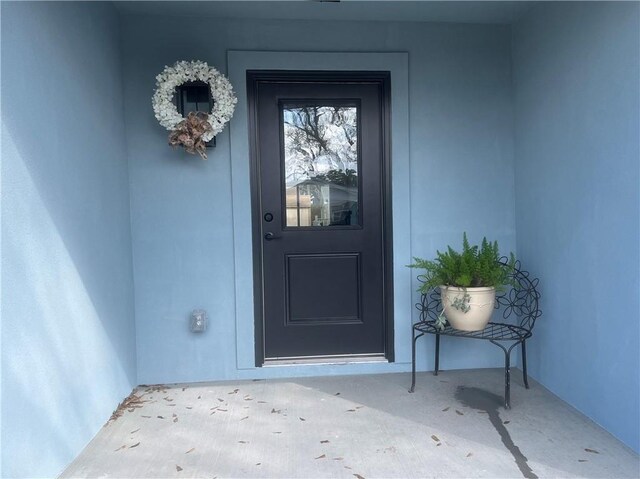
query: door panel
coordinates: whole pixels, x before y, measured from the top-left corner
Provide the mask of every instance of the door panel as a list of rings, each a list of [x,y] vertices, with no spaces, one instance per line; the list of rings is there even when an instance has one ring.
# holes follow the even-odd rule
[[[287,265],[285,291],[288,300],[287,309],[287,323],[292,324],[311,324],[326,325],[332,323],[363,322],[360,313],[361,284],[360,265],[360,255],[356,253],[342,254],[287,255]]]
[[[385,354],[388,350],[386,336],[385,260],[388,254],[385,234],[385,178],[384,85],[382,80],[351,79],[321,80],[279,77],[261,81],[257,78],[249,82],[253,95],[253,108],[255,159],[255,241],[259,272],[258,287],[261,293],[259,312],[260,347],[264,360],[335,355]]]

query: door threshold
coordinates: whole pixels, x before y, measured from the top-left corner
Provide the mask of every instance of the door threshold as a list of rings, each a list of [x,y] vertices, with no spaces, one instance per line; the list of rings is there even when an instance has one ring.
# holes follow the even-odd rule
[[[328,365],[343,365],[357,363],[389,363],[384,354],[359,354],[355,355],[344,355],[322,356],[296,357],[272,358],[265,359],[263,367],[277,366],[313,365],[327,364]]]

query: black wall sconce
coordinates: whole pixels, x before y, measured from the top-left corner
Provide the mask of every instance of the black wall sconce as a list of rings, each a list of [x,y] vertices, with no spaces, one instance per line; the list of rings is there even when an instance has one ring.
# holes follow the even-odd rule
[[[202,81],[194,81],[192,82],[186,82],[176,88],[176,106],[179,113],[186,118],[189,112],[203,112],[208,114],[212,111],[214,103],[209,85]],[[216,138],[214,137],[210,141],[206,143],[206,147],[211,148],[216,146]]]

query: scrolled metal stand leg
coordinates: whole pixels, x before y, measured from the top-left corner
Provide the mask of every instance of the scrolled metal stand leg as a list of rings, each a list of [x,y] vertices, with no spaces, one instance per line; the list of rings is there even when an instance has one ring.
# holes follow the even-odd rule
[[[413,393],[415,389],[416,375],[416,345],[417,339],[421,337],[425,333],[422,333],[416,336],[414,328],[412,331],[413,336],[412,347],[412,381],[411,386],[408,393]]]
[[[438,376],[439,368],[439,359],[440,339],[440,334],[435,334],[435,364],[434,375]]]
[[[505,352],[505,409],[511,409],[510,400],[510,350]]]
[[[528,378],[527,370],[526,349],[526,340],[523,340],[521,344],[522,350],[522,354],[523,376],[523,381],[526,389],[529,389]]]

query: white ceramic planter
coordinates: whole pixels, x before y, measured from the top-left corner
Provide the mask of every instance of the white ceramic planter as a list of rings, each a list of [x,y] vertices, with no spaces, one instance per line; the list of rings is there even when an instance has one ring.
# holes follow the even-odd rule
[[[449,286],[440,286],[441,296],[445,316],[453,328],[465,331],[479,331],[484,329],[491,318],[494,309],[495,299],[495,288],[491,287],[461,288]],[[453,305],[456,300],[462,301],[466,292],[470,297],[468,304],[470,309],[466,312],[456,308]]]

